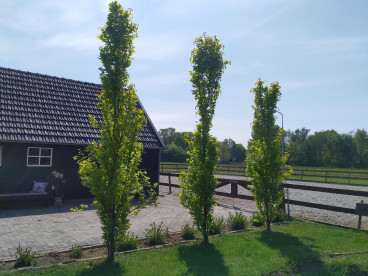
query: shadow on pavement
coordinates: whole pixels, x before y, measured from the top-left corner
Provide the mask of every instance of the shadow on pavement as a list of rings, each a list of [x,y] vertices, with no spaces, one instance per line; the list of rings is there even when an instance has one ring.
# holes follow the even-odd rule
[[[81,203],[89,206],[86,210],[95,210],[98,208],[95,206],[90,206],[93,202],[93,198],[85,198],[87,199],[69,200],[63,200],[63,204],[60,208],[48,207],[31,208],[15,209],[6,209],[0,210],[0,218],[20,217],[25,216],[41,215],[50,214],[70,212],[70,208],[80,207]]]

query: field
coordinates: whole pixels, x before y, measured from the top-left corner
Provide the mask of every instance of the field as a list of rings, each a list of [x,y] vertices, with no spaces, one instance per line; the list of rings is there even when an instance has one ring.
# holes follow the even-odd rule
[[[114,264],[109,264],[101,260],[97,260],[38,268],[17,271],[10,275],[291,275],[368,275],[368,236],[367,232],[339,228],[307,221],[294,220],[272,225],[272,233],[259,228],[246,232],[227,234],[220,236],[210,237],[210,246],[205,246],[196,241],[191,243],[179,244],[167,247],[118,255]]]
[[[302,167],[294,166],[293,169],[294,173],[287,179],[319,182],[332,183],[349,184],[353,184],[368,185],[368,169],[334,168],[310,167]],[[245,176],[245,164],[218,164],[216,173],[219,174],[230,175]],[[161,172],[179,172],[184,171],[188,168],[186,163],[171,163],[161,162]]]

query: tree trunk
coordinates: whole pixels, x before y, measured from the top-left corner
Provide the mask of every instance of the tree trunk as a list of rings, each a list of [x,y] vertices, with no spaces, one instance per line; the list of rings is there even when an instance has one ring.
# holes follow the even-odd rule
[[[270,219],[269,208],[266,208],[266,219],[267,227],[267,231],[271,231],[270,223]]]
[[[202,226],[203,230],[202,232],[204,239],[204,244],[208,244],[209,242],[208,233],[207,216],[208,215],[207,212],[207,203],[205,200],[204,204],[203,215],[203,228]]]
[[[108,262],[114,262],[115,246],[115,234],[116,220],[115,207],[114,205],[113,210],[111,216],[112,227],[108,236],[108,259],[107,257]]]

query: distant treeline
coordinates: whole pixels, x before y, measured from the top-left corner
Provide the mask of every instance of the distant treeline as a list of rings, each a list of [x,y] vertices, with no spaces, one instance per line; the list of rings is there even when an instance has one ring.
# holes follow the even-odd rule
[[[351,168],[368,168],[368,135],[367,131],[363,129],[359,129],[355,132],[339,134],[334,130],[321,131],[310,134],[310,129],[302,128],[294,131],[285,131],[285,138],[286,150],[289,154],[289,159],[288,163],[292,165],[305,166],[328,167]]]
[[[167,128],[159,130],[159,135],[163,140],[166,146],[162,153],[161,160],[163,162],[186,162],[187,157],[187,153],[189,150],[189,146],[185,140],[185,135],[191,135],[191,132],[176,132],[175,128]],[[244,162],[246,155],[246,149],[242,144],[238,144],[231,139],[226,139],[219,143],[220,152],[219,153],[220,162]]]
[[[294,131],[289,130],[285,132],[285,148],[289,155],[288,164],[298,166],[328,167],[347,168],[368,168],[368,134],[366,130],[360,129],[354,132],[340,134],[333,130],[322,131],[311,134],[309,129],[301,128]],[[186,162],[187,154],[189,147],[185,140],[185,135],[191,135],[191,132],[176,132],[174,127],[159,130],[159,134],[164,141],[166,147],[162,154],[161,161],[166,162]],[[220,162],[244,162],[246,155],[246,149],[242,144],[238,144],[233,139],[226,139],[219,143],[220,154],[219,152]]]

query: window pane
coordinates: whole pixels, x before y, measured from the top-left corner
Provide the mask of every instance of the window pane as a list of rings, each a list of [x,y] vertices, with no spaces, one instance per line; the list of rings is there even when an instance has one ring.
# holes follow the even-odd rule
[[[38,165],[39,159],[38,157],[28,157],[28,165]]]
[[[28,155],[31,156],[39,156],[39,149],[41,148],[28,148]]]
[[[41,156],[51,156],[51,149],[45,148],[41,148]]]
[[[41,165],[51,165],[51,158],[47,157],[41,157],[40,164]]]

